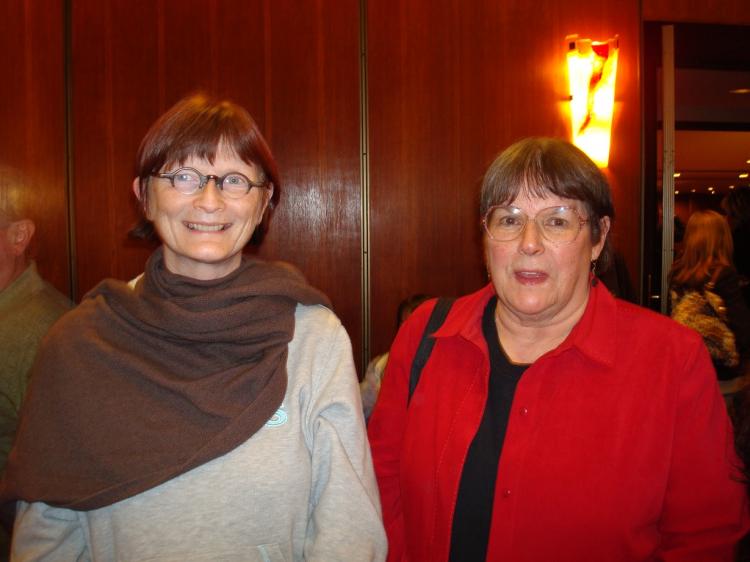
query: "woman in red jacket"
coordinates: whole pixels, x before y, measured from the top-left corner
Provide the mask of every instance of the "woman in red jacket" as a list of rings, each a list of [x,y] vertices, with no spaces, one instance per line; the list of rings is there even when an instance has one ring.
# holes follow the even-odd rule
[[[614,213],[609,188],[601,172],[581,151],[566,142],[550,139],[526,139],[511,146],[489,167],[482,184],[481,209],[486,263],[491,282],[480,291],[457,300],[434,337],[436,342],[413,395],[409,399],[409,371],[434,302],[418,309],[402,327],[393,345],[369,432],[390,546],[390,561],[570,561],[731,560],[735,543],[747,527],[747,509],[733,449],[731,428],[709,356],[699,336],[665,317],[612,297],[592,273],[608,256],[607,236]]]

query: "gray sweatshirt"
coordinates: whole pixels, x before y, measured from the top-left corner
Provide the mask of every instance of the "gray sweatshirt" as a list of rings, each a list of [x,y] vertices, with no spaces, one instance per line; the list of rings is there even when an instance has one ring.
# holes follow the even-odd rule
[[[19,502],[11,558],[18,561],[239,561],[276,562],[309,561],[332,562],[383,561],[387,547],[348,335],[334,314],[322,306],[298,306],[295,315],[295,335],[289,346],[287,366],[289,382],[282,406],[260,431],[236,449],[159,486],[112,505],[87,512],[52,507],[42,503]]]

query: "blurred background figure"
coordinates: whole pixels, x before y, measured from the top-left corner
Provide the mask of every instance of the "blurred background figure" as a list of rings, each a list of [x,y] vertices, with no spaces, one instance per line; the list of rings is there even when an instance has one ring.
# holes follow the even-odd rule
[[[741,293],[739,276],[732,262],[733,241],[729,225],[725,217],[712,210],[699,210],[691,215],[686,226],[681,253],[673,264],[670,274],[670,288],[672,316],[700,332],[711,354],[723,394],[728,399],[744,384],[743,371],[750,349],[750,313]],[[719,297],[722,301],[715,300],[714,295]],[[724,326],[730,330],[727,334]]]
[[[365,420],[369,419],[377,399],[389,354],[390,353],[386,352],[373,358],[368,364],[365,375],[360,384],[360,389],[362,398]],[[399,305],[397,312],[397,319],[396,326],[399,327],[418,306],[430,298],[428,295],[420,294],[415,294],[403,300]]]
[[[25,203],[30,187],[19,172],[10,168],[0,166],[0,474],[3,470],[16,432],[18,413],[26,390],[29,373],[40,342],[50,327],[73,304],[40,276],[35,263],[30,256],[30,249],[36,226],[28,212]],[[1,556],[7,556],[8,545],[7,536],[1,536],[0,540]]]
[[[30,189],[20,173],[10,168],[0,167],[0,469],[4,469],[5,463],[15,432],[17,412],[20,407],[26,386],[28,374],[39,344],[49,328],[73,303],[40,277],[35,263],[29,255],[36,225],[27,212],[24,203],[24,190]]]
[[[734,189],[722,200],[722,207],[726,213],[731,228],[734,248],[733,253],[733,263],[740,277],[740,284],[745,302],[750,308],[750,187],[743,186]]]
[[[624,258],[620,252],[613,248],[613,250],[610,262],[603,271],[596,270],[595,274],[605,285],[610,292],[616,297],[637,304],[637,296],[632,284],[629,272]]]
[[[734,247],[733,256],[733,262],[739,276],[739,282],[745,304],[750,308],[750,187],[743,186],[734,189],[723,199],[722,206],[732,230],[732,238]],[[750,496],[750,388],[747,384],[747,379],[750,375],[750,358],[746,357],[742,370],[745,377],[745,387],[736,394],[731,406],[735,427],[737,450],[745,465],[745,476]],[[750,534],[741,541],[737,562],[750,562]]]

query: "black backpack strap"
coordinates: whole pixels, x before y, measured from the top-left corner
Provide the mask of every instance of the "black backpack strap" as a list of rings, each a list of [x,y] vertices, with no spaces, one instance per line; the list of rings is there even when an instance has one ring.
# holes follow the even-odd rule
[[[455,299],[451,298],[439,298],[429,318],[413,360],[410,373],[409,388],[407,403],[408,404],[415,390],[424,367],[430,355],[435,344],[435,340],[431,335],[441,326],[445,320]]]

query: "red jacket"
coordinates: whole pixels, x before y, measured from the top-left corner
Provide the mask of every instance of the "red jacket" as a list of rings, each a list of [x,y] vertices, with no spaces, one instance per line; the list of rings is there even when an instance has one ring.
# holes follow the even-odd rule
[[[663,316],[613,298],[600,282],[592,289],[586,311],[567,339],[528,368],[517,386],[498,469],[487,561],[697,561],[732,560],[733,545],[748,527],[745,490],[739,479],[731,427],[707,351],[698,335]],[[390,546],[389,561],[440,562],[448,559],[452,516],[466,453],[481,420],[488,386],[489,358],[481,327],[482,310],[494,292],[492,285],[456,301],[444,325],[436,333],[437,342],[407,411],[408,374],[413,356],[434,302],[419,308],[405,323],[393,344],[379,399],[368,428]]]

